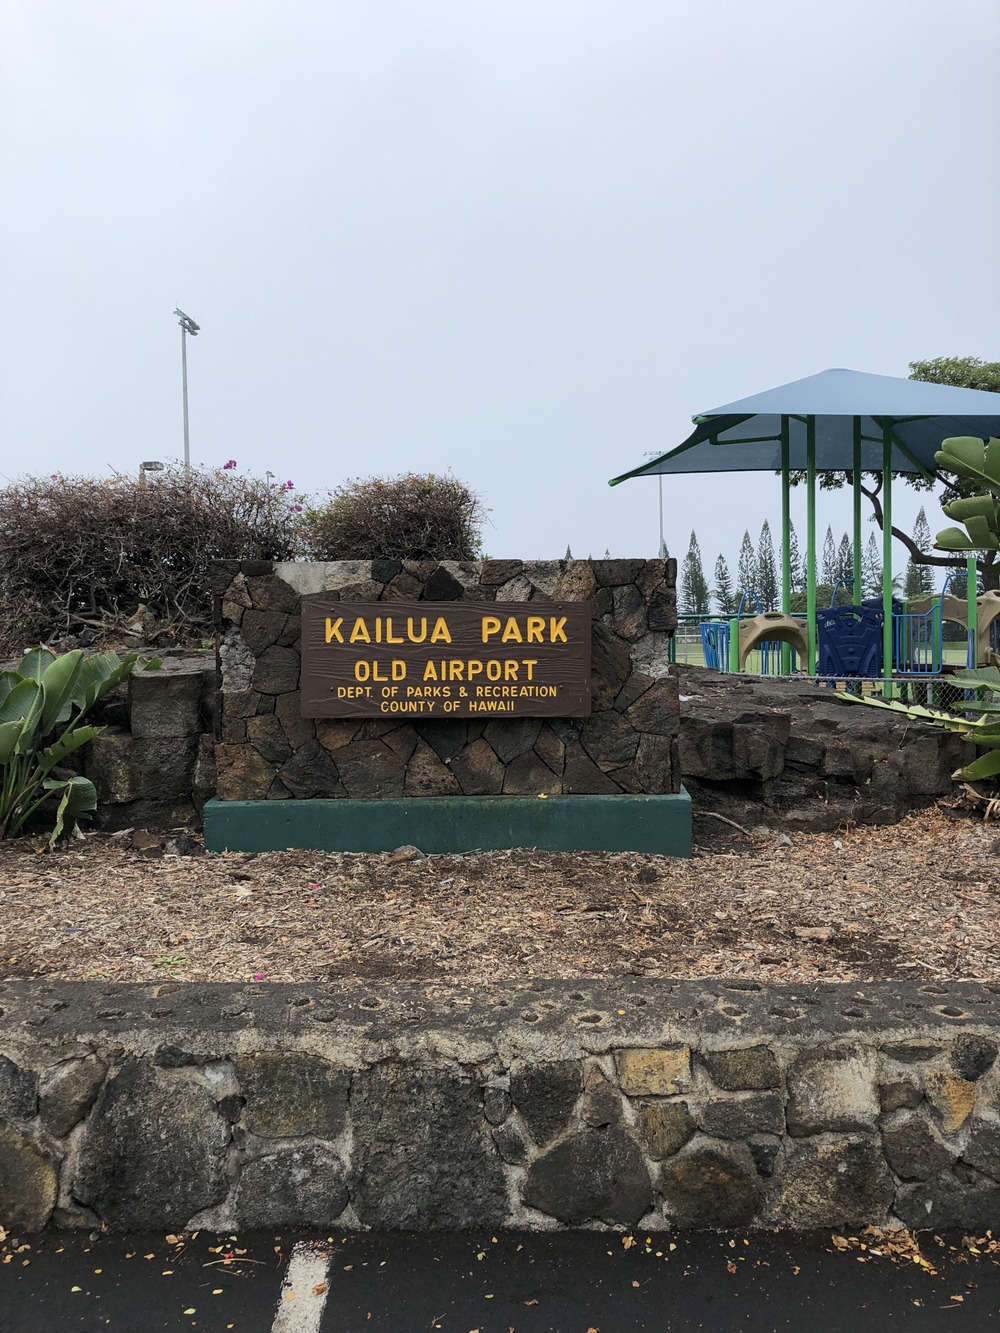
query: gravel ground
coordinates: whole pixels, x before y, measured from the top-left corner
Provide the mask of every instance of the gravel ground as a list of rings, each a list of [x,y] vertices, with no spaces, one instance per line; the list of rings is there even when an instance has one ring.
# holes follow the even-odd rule
[[[523,978],[748,977],[768,981],[866,981],[921,977],[999,981],[1000,829],[941,804],[886,828],[857,828],[836,834],[748,835],[715,816],[696,818],[696,856],[689,861],[643,854],[489,852],[423,857],[305,852],[205,854],[198,844],[182,838],[178,856],[147,834],[91,834],[51,854],[28,838],[0,845],[0,972],[5,979],[45,976],[67,980],[306,981],[375,977],[482,985]]]

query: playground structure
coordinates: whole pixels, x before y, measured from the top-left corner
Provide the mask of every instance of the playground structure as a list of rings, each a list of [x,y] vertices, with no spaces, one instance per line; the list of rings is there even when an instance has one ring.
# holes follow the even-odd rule
[[[718,407],[693,417],[695,429],[679,446],[611,480],[611,486],[639,476],[762,471],[780,474],[782,495],[780,609],[758,608],[757,615],[717,621],[701,636],[706,656],[724,669],[741,672],[758,648],[766,674],[788,674],[797,670],[822,680],[880,678],[886,696],[893,694],[897,678],[932,677],[944,669],[942,622],[954,620],[967,629],[967,665],[989,664],[993,659],[1000,594],[977,594],[975,552],[966,560],[967,602],[944,595],[904,606],[892,597],[892,478],[911,474],[933,482],[943,440],[953,437],[1000,438],[1000,394],[834,368]],[[816,508],[818,479],[822,473],[838,473],[850,482],[853,498],[853,588],[862,587],[862,477],[878,475],[882,534],[882,595],[875,603],[819,609],[817,602]],[[806,493],[805,615],[792,613],[792,574],[789,557],[791,485],[803,479]]]
[[[966,643],[962,667],[1000,665],[1000,590],[975,591],[973,601],[947,593],[955,575],[950,573],[940,593],[906,602],[893,600],[891,613],[892,677],[899,678],[940,676],[945,666],[944,625],[951,622],[965,631]],[[698,627],[706,667],[726,673],[745,673],[750,655],[759,651],[759,670],[752,673],[767,676],[800,674],[808,659],[809,637],[806,616],[762,610],[759,596],[751,589],[742,596],[735,617],[699,620]],[[817,661],[814,675],[821,680],[875,680],[884,676],[883,647],[883,612],[879,598],[862,604],[836,605],[836,587],[829,607],[816,612]],[[742,611],[749,598],[756,604],[756,614]]]
[[[1000,591],[990,590],[977,595],[974,622],[975,652],[969,654],[968,666],[1000,665],[998,654],[998,621],[1000,617]],[[971,605],[968,600],[948,595],[943,591],[937,598],[932,597],[911,600],[908,604],[908,611],[914,615],[927,614],[937,605],[941,621],[956,623],[965,629],[970,640],[974,637],[971,631]]]

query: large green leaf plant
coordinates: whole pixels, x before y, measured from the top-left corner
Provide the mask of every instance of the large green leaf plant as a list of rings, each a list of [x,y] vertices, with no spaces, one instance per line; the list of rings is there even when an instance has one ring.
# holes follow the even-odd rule
[[[0,838],[15,838],[48,800],[55,802],[55,819],[49,846],[74,829],[78,820],[91,814],[98,806],[95,786],[84,776],[60,774],[56,771],[69,755],[94,739],[104,728],[81,724],[86,713],[131,673],[139,656],[107,652],[88,657],[79,649],[58,656],[42,646],[26,653],[15,671],[0,672]]]
[[[1000,440],[992,439],[986,441],[973,437],[953,437],[944,440],[935,458],[939,470],[954,475],[953,491],[961,493],[942,505],[945,515],[963,524],[965,531],[955,525],[936,534],[935,545],[940,549],[959,552],[996,552],[1000,547]]]
[[[987,441],[974,437],[952,437],[944,440],[935,458],[939,471],[954,476],[950,486],[954,497],[942,505],[945,515],[965,527],[952,526],[936,534],[935,545],[940,550],[967,553],[984,553],[989,562],[1000,549],[1000,440],[991,438]],[[969,697],[955,708],[970,715],[965,717],[931,708],[866,695],[838,694],[838,698],[888,710],[957,733],[965,740],[986,750],[953,776],[967,782],[1000,777],[1000,671],[994,666],[966,670],[949,676],[948,683],[969,692]]]

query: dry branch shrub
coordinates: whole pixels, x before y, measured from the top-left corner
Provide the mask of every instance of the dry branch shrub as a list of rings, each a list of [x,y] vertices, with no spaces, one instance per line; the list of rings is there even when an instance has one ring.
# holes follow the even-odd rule
[[[300,550],[313,560],[367,559],[406,559],[467,560],[476,558],[481,549],[480,528],[486,516],[479,497],[453,476],[409,474],[387,479],[375,478],[359,479],[336,489],[327,505],[307,509],[302,516],[299,533]]]
[[[94,628],[104,631],[133,617],[142,605],[152,620],[181,634],[194,635],[211,625],[210,562],[219,559],[288,559],[292,553],[296,508],[287,489],[224,471],[170,469],[143,485],[121,475],[108,480],[55,476],[20,480],[0,490],[0,652],[13,653],[27,645]]]

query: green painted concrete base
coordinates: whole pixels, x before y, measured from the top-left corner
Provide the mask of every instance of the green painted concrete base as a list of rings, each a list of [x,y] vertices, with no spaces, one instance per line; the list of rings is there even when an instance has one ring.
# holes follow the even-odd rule
[[[639,851],[687,857],[691,855],[691,801],[684,788],[677,795],[565,796],[497,796],[367,800],[208,801],[204,808],[205,845],[210,851],[257,851],[293,849],[365,852],[384,852],[409,843],[430,854],[525,847],[556,851]]]

